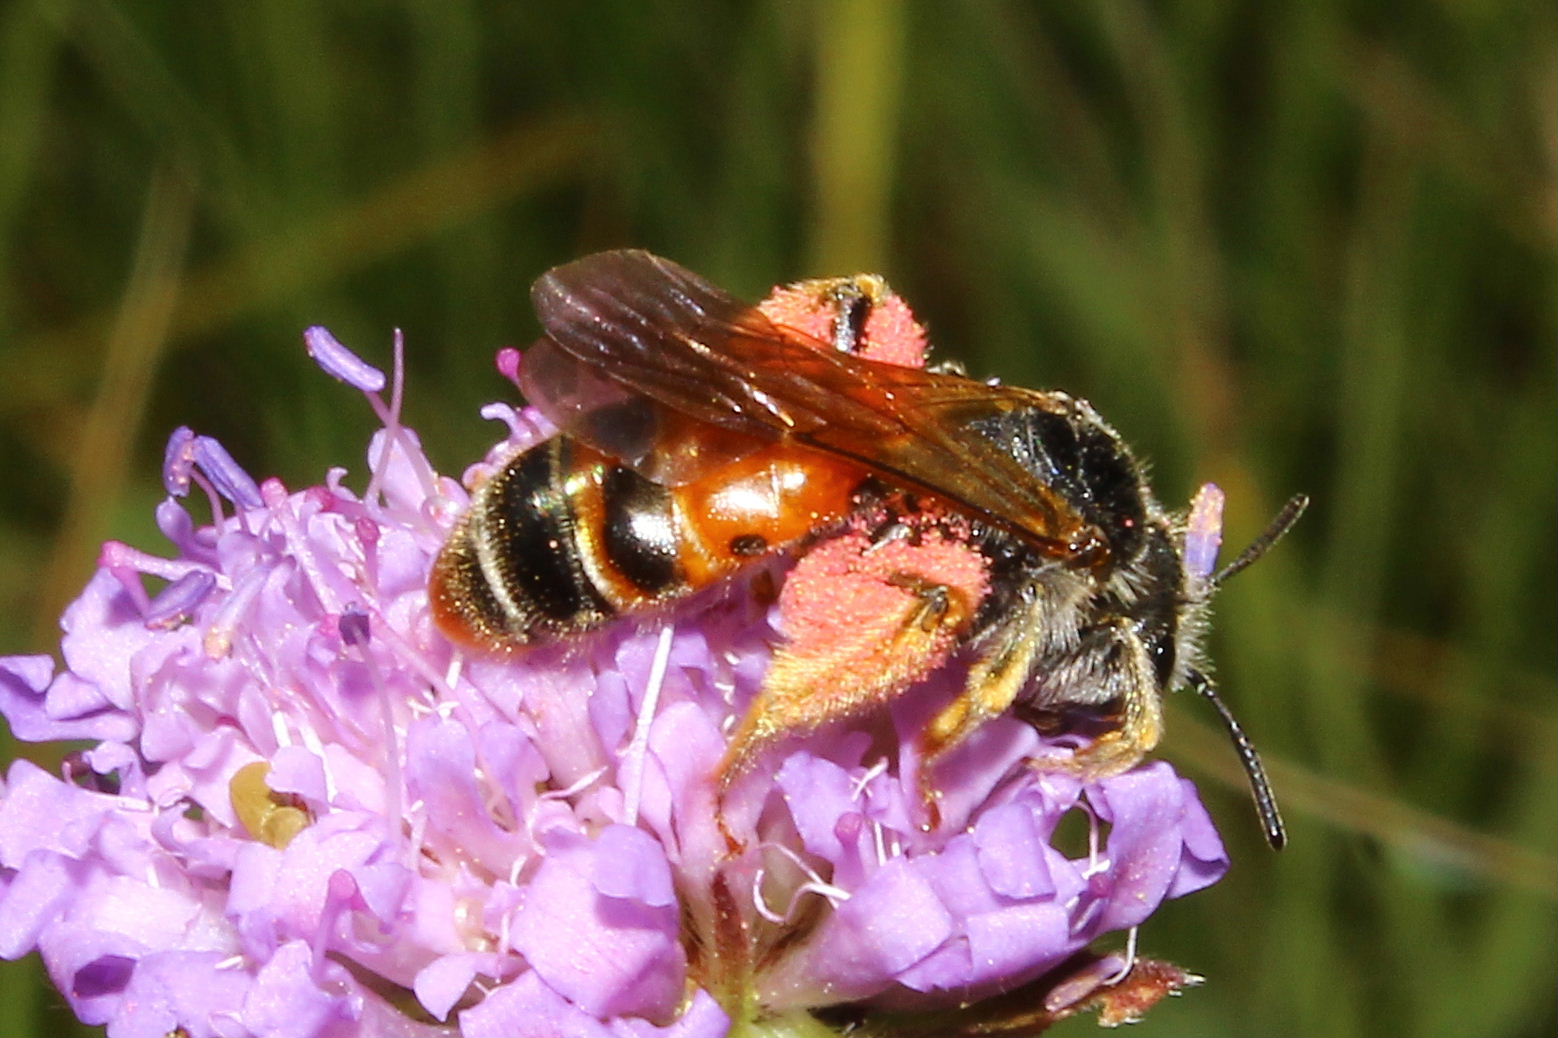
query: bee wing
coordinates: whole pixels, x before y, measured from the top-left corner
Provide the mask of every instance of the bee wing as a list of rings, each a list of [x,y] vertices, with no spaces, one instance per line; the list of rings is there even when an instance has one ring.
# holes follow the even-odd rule
[[[764,367],[784,363],[795,349],[821,348],[790,329],[779,329],[752,307],[676,264],[642,251],[625,250],[592,255],[545,273],[532,290],[533,303],[547,336],[526,351],[519,380],[526,397],[562,429],[632,466],[647,477],[669,486],[684,483],[783,438],[783,418],[753,400],[750,383]],[[740,339],[739,351],[728,346]]]
[[[784,442],[847,458],[896,485],[932,493],[1007,528],[1048,554],[1072,558],[1099,550],[1098,534],[1061,497],[968,423],[1003,411],[1053,407],[1050,395],[859,358],[770,322],[761,312],[669,261],[638,250],[599,253],[550,271],[537,281],[531,296],[547,337],[526,353],[520,374],[526,396],[562,428],[664,483],[681,483],[762,446]]]

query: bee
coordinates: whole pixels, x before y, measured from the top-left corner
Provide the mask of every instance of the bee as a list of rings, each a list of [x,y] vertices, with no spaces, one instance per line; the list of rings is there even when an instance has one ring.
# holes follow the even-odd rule
[[[1222,572],[1209,572],[1221,526],[1221,497],[1205,489],[1187,515],[1160,506],[1129,448],[1088,402],[1062,392],[1023,389],[871,357],[869,319],[893,297],[880,277],[862,276],[802,284],[831,322],[807,331],[783,324],[676,264],[639,250],[591,255],[542,275],[531,294],[544,334],[524,355],[518,378],[525,397],[563,431],[512,459],[480,486],[435,563],[428,590],[435,621],[454,641],[501,653],[576,638],[621,616],[660,608],[786,550],[799,558],[787,583],[822,588],[840,564],[888,602],[887,615],[817,624],[782,647],[731,741],[715,779],[722,792],[780,741],[887,702],[956,655],[968,661],[963,691],[931,718],[920,737],[920,760],[930,765],[992,718],[1014,711],[1051,729],[1094,722],[1093,739],[1055,765],[1095,778],[1128,769],[1159,743],[1164,692],[1187,685],[1214,701],[1244,764],[1267,837],[1278,848],[1286,840],[1274,797],[1254,749],[1205,674],[1199,647],[1209,599],[1221,582],[1259,556],[1295,521],[1305,502],[1297,497],[1259,540]],[[866,632],[851,641],[839,627]]]

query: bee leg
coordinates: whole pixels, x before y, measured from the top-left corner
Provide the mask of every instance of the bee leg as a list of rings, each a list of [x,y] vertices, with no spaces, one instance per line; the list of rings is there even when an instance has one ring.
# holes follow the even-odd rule
[[[1040,644],[1034,635],[1040,605],[1035,603],[1009,617],[971,667],[963,692],[932,719],[922,734],[920,744],[920,784],[922,800],[930,820],[927,831],[939,825],[938,792],[931,779],[929,767],[987,721],[1008,712],[1030,675]]]
[[[752,767],[763,753],[784,739],[860,713],[871,706],[888,701],[943,663],[955,646],[957,637],[972,618],[973,604],[964,590],[914,573],[896,572],[878,580],[910,592],[901,610],[882,618],[865,620],[858,629],[847,631],[828,630],[788,643],[778,651],[763,684],[736,731],[714,776],[721,799],[735,781]]]
[[[1057,761],[1045,760],[1045,766],[1071,771],[1089,780],[1108,777],[1130,769],[1158,744],[1163,729],[1162,692],[1150,654],[1128,620],[1115,622],[1111,640],[1116,650],[1109,655],[1113,665],[1098,681],[1110,694],[1108,698],[1120,702],[1120,724],[1077,751],[1071,758]]]

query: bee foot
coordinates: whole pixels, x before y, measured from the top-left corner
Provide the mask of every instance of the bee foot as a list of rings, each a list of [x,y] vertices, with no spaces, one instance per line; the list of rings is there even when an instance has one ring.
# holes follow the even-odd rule
[[[1030,764],[1042,769],[1070,774],[1085,782],[1093,782],[1125,772],[1139,763],[1146,753],[1146,746],[1117,732],[1110,732],[1097,737],[1092,743],[1076,750],[1069,756],[1030,758]]]

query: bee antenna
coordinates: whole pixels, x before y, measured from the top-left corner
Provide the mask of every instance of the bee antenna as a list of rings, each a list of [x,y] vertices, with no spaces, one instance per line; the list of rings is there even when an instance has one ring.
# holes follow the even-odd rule
[[[1274,850],[1280,850],[1285,846],[1287,838],[1275,795],[1255,747],[1228,707],[1219,696],[1211,680],[1198,670],[1191,669],[1186,675],[1186,681],[1193,690],[1210,701],[1222,720],[1225,728],[1232,740],[1247,776],[1257,812],[1267,841]]]
[[[1262,533],[1231,562],[1216,573],[1208,583],[1215,588],[1262,557],[1294,526],[1309,505],[1309,496],[1298,493],[1287,502]]]

